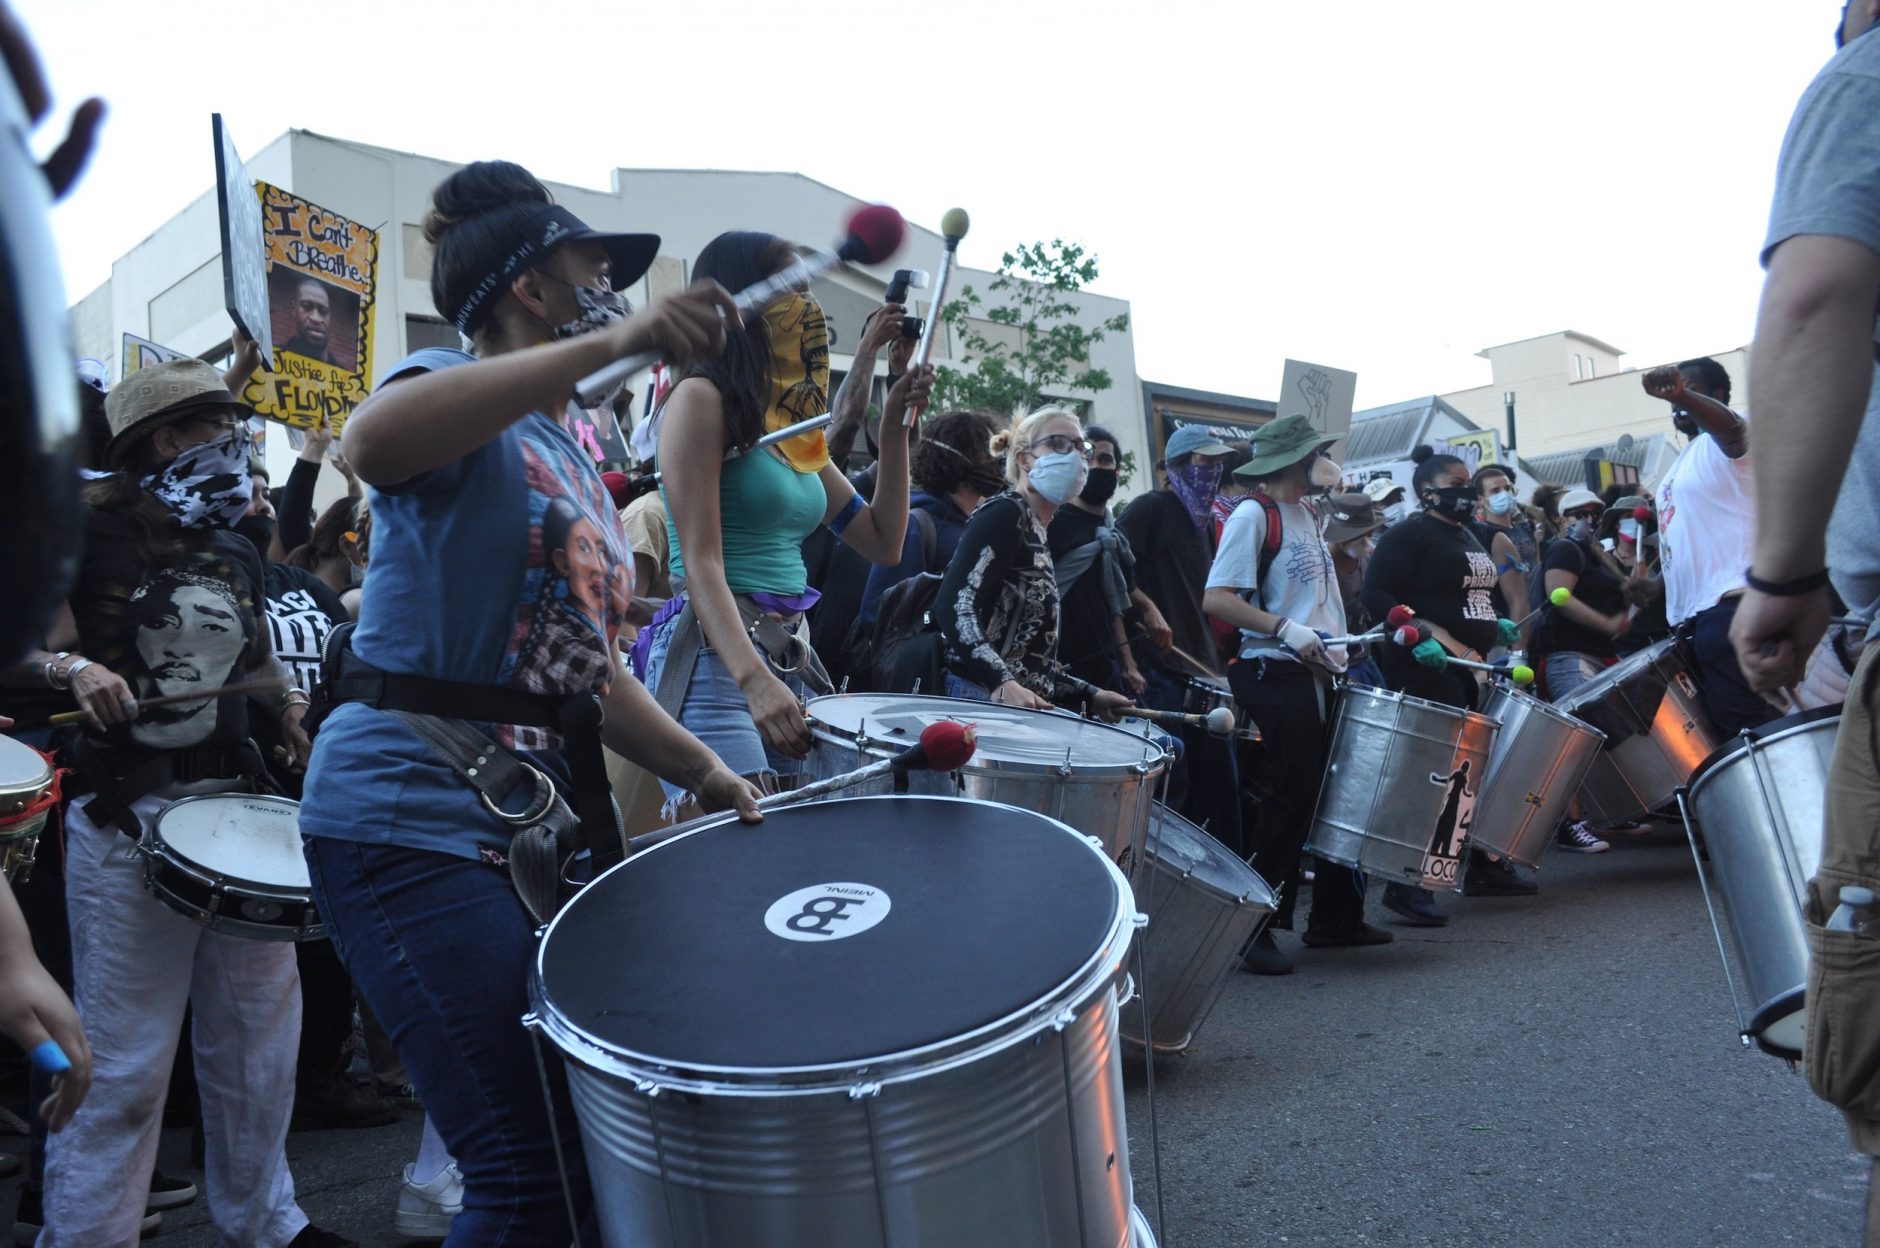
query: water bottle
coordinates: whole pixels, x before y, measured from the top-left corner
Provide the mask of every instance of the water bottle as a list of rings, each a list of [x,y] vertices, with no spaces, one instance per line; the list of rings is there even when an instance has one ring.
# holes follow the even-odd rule
[[[1875,900],[1874,890],[1865,887],[1849,885],[1841,887],[1839,894],[1840,903],[1829,918],[1825,926],[1827,930],[1853,932],[1869,935],[1873,933],[1874,917],[1872,910]]]

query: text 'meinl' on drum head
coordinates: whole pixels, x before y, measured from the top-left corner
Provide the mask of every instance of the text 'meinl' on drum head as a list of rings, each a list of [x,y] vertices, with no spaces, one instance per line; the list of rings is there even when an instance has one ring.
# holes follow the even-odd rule
[[[1095,769],[1133,766],[1142,760],[1144,748],[1142,737],[1070,715],[1031,711],[992,703],[911,695],[873,695],[851,694],[813,698],[807,706],[812,722],[852,737],[864,730],[873,741],[904,741],[910,748],[928,725],[948,719],[974,724],[976,732],[975,760],[1054,765],[1063,763],[1068,749],[1074,767]]]
[[[1123,900],[1114,872],[1090,844],[1052,819],[998,805],[934,797],[873,797],[807,804],[770,811],[761,825],[719,824],[632,858],[586,887],[557,917],[538,958],[542,998],[559,1015],[602,1046],[673,1067],[724,1070],[792,1070],[857,1064],[945,1043],[1028,1009],[1085,971],[1114,928]]]
[[[183,799],[164,808],[158,815],[157,832],[161,840],[190,862],[209,871],[261,884],[305,891],[311,886],[297,825],[297,804],[289,799],[260,795],[229,794]]]

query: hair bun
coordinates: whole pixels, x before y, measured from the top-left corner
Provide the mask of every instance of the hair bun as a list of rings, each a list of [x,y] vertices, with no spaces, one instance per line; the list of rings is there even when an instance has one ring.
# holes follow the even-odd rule
[[[1013,444],[1014,434],[1011,429],[1003,429],[992,435],[989,445],[990,452],[996,456],[1004,456]]]
[[[1411,454],[1410,459],[1415,465],[1421,465],[1431,458],[1436,454],[1435,449],[1427,443],[1415,448]]]
[[[426,214],[421,227],[425,240],[435,246],[455,225],[489,211],[523,202],[533,201],[545,206],[554,201],[547,188],[527,170],[513,161],[476,161],[456,171],[433,191],[431,208]]]

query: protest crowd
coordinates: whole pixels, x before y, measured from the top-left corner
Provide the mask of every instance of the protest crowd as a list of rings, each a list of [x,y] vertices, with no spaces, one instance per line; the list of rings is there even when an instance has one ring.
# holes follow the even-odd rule
[[[1880,877],[1873,620],[1880,589],[1880,421],[1869,408],[1880,275],[1880,40],[1866,37],[1880,4],[1850,4],[1842,48],[1799,107],[1781,162],[1750,395],[1707,356],[1640,374],[1684,448],[1653,490],[1563,488],[1423,445],[1407,478],[1354,479],[1339,463],[1340,433],[1284,412],[1243,440],[1201,423],[1175,428],[1131,497],[1118,436],[1070,407],[944,411],[907,302],[884,301],[858,325],[826,325],[795,246],[767,232],[721,234],[695,260],[692,286],[635,310],[619,292],[642,279],[658,238],[591,230],[518,163],[478,160],[435,187],[425,225],[433,300],[465,345],[419,350],[381,371],[342,429],[308,428],[285,480],[269,479],[243,393],[274,361],[239,324],[224,368],[191,358],[149,364],[113,384],[95,361],[64,361],[81,423],[69,462],[71,575],[0,668],[1,770],[25,777],[0,823],[0,1023],[30,1074],[30,1142],[15,1217],[17,1243],[101,1248],[159,1231],[165,1211],[203,1200],[223,1243],[268,1248],[347,1245],[301,1212],[289,1158],[295,1132],[425,1121],[389,1221],[401,1237],[469,1245],[760,1242],[672,1232],[710,1219],[606,1178],[592,1073],[551,1060],[522,1017],[553,1012],[555,938],[640,864],[681,863],[685,843],[816,810],[778,799],[865,762],[897,716],[972,723],[987,783],[1007,783],[1051,739],[1067,778],[1109,743],[1151,772],[1158,803],[1120,833],[1103,871],[1139,871],[1178,821],[1271,892],[1221,959],[1222,974],[1290,975],[1301,945],[1346,959],[1390,958],[1397,931],[1469,920],[1446,896],[1530,905],[1540,853],[1593,854],[1677,819],[1684,792],[1737,748],[1817,723],[1840,726],[1805,919],[1814,960],[1784,1022],[1817,1093],[1845,1110],[1857,1147],[1880,1156],[1880,1014],[1861,932],[1830,917]],[[1671,791],[1638,794],[1613,720],[1642,682],[1685,701],[1719,754],[1689,759]],[[1521,714],[1586,742],[1585,763],[1531,828],[1498,803],[1491,739]],[[620,429],[632,457],[603,465],[568,430],[568,406],[628,414],[630,396],[583,388],[616,361],[656,352],[655,401]],[[239,828],[285,829],[299,892],[266,883],[271,842],[252,848],[259,881],[210,873],[194,849]],[[1354,757],[1376,763],[1359,798],[1418,812],[1405,866],[1377,827],[1332,825]],[[332,361],[330,296],[302,284],[289,350]],[[49,107],[23,31],[6,15],[7,63],[29,115]],[[88,104],[45,174],[54,197],[76,176],[100,111]],[[789,941],[860,914],[839,898],[786,919]],[[165,1126],[191,1130],[193,1173],[154,1168]],[[858,343],[847,379],[829,393],[830,330]],[[681,1164],[649,1094],[660,1181]],[[705,1040],[705,1051],[750,1054],[763,1036]],[[1701,820],[1694,841],[1721,857],[1723,834]],[[8,422],[33,420],[25,392],[7,395]],[[1370,730],[1403,752],[1363,755]],[[344,492],[315,512],[326,473]],[[1440,758],[1401,744],[1438,734]]]

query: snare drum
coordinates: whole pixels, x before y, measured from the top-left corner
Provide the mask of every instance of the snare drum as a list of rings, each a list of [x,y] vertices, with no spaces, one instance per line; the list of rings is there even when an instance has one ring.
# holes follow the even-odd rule
[[[1804,915],[1810,882],[1820,866],[1828,775],[1840,722],[1838,706],[1782,718],[1737,736],[1704,763],[1691,783],[1688,804],[1703,833],[1714,879],[1725,900],[1724,911],[1737,948],[1753,1012],[1746,1026],[1764,1051],[1796,1061],[1802,1057],[1804,1034],[1803,1003],[1810,956]]]
[[[995,804],[914,796],[839,799],[771,810],[760,833],[727,819],[663,842],[605,873],[568,903],[548,926],[532,968],[528,1025],[563,1052],[604,1243],[611,1248],[972,1246],[976,1248],[1125,1248],[1134,1214],[1116,1015],[1135,918],[1128,883],[1099,844],[1046,817]],[[595,949],[635,949],[631,959],[596,959]]]
[[[977,741],[971,761],[956,775],[919,771],[910,776],[911,791],[944,796],[959,795],[1007,804],[1056,818],[1085,834],[1100,837],[1115,861],[1127,863],[1140,854],[1158,782],[1171,761],[1163,749],[1138,735],[1063,713],[1040,712],[978,701],[895,694],[828,695],[810,700],[805,710],[816,742],[801,772],[806,782],[841,774],[909,749],[929,724],[948,719],[974,723]],[[885,776],[873,784],[845,791],[857,795],[890,793],[893,782]]]
[[[1196,825],[1158,803],[1149,829],[1143,867],[1133,884],[1137,909],[1150,918],[1143,936],[1143,990],[1151,1010],[1150,1035],[1156,1052],[1178,1052],[1187,1048],[1211,1010],[1240,955],[1277,908],[1277,893],[1248,865]],[[1133,1007],[1123,1011],[1122,1033],[1132,1044],[1142,1045],[1141,1011]]]
[[[1477,847],[1531,867],[1537,866],[1598,754],[1604,734],[1540,700],[1495,681],[1486,691],[1481,710],[1500,724],[1487,766],[1487,777],[1478,795],[1469,838]]]
[[[0,873],[8,880],[29,878],[35,857],[38,839],[44,829],[53,803],[45,800],[52,791],[55,772],[49,760],[38,751],[12,738],[0,737]]]
[[[1624,659],[1553,704],[1603,733],[1607,741],[1579,791],[1592,817],[1613,823],[1666,805],[1724,739],[1709,718],[1682,646],[1672,637]]]
[[[1185,683],[1182,709],[1185,713],[1204,715],[1218,707],[1234,708],[1236,703],[1226,678],[1212,676],[1204,677],[1189,676]]]
[[[297,827],[298,803],[282,797],[246,794],[217,794],[180,799],[164,807],[138,844],[146,859],[146,884],[161,903],[212,930],[245,938],[276,941],[305,941],[325,938],[325,927],[313,903],[308,872]]]
[[[1461,873],[1458,869],[1498,728],[1495,719],[1375,687],[1347,686],[1341,694],[1319,803],[1305,849],[1316,856],[1395,882],[1432,889],[1461,890]]]

